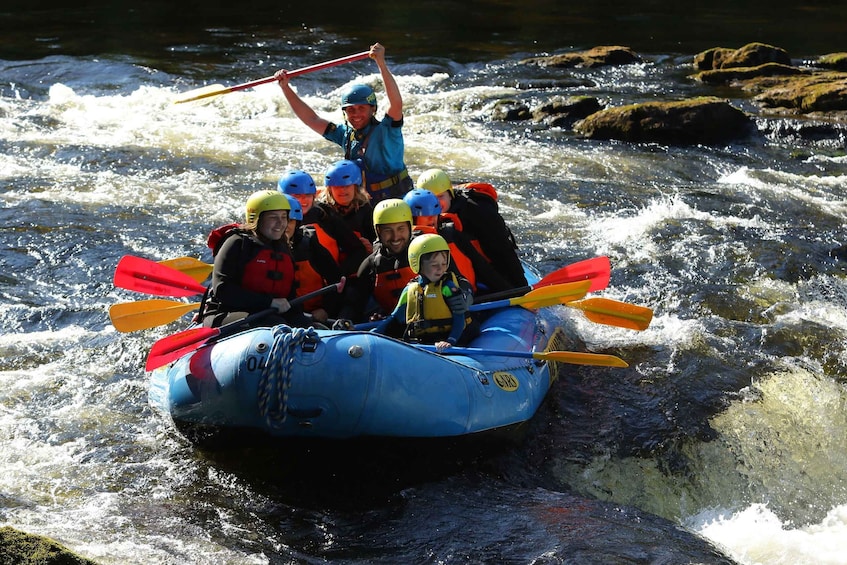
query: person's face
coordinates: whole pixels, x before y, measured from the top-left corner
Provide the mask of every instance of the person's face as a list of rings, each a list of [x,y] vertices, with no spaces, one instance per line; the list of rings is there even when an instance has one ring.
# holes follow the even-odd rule
[[[450,208],[452,202],[452,198],[449,191],[445,191],[437,195],[441,208],[443,212],[448,212]]]
[[[444,252],[436,252],[429,255],[425,258],[421,260],[420,273],[430,281],[436,281],[440,279],[447,270],[449,263],[448,255]]]
[[[328,187],[333,198],[338,205],[343,206],[349,206],[353,201],[358,185],[352,184],[344,186],[332,186]]]
[[[260,215],[257,226],[257,232],[265,238],[271,241],[275,241],[280,239],[285,235],[288,222],[288,210],[272,210],[263,212]]]
[[[375,110],[374,107],[368,104],[356,104],[342,109],[345,114],[348,122],[354,129],[363,129],[368,123]]]
[[[303,215],[305,216],[311,208],[314,202],[315,198],[315,194],[295,194],[293,195],[301,205]]]
[[[401,253],[409,243],[411,236],[410,226],[408,222],[394,222],[396,223],[383,224],[377,225],[377,234],[379,240],[391,254],[396,255]]]
[[[292,220],[288,220],[285,230],[285,234],[288,240],[291,241],[295,232],[297,228],[297,221]]]

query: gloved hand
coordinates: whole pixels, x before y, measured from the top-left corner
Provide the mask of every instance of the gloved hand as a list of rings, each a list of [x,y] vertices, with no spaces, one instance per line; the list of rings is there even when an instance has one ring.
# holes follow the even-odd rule
[[[345,319],[337,319],[332,325],[332,330],[346,330],[350,331],[355,329],[353,324],[351,320]]]
[[[457,289],[451,296],[444,298],[447,305],[453,313],[459,313],[463,314],[467,312],[472,302],[472,297],[469,293],[465,294],[461,290]]]

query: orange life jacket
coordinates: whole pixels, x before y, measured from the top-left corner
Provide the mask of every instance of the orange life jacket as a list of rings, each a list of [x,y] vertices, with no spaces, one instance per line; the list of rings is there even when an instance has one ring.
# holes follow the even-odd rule
[[[323,287],[325,282],[322,276],[314,269],[309,258],[311,254],[309,250],[311,237],[316,236],[317,230],[308,229],[303,231],[303,236],[299,241],[292,251],[295,264],[295,275],[296,285],[295,292],[298,297],[319,289]],[[304,303],[303,307],[305,311],[310,312],[323,307],[323,302],[322,297],[317,297]],[[315,228],[315,224],[308,227]]]
[[[382,256],[378,256],[375,262],[376,274],[373,292],[373,296],[384,312],[391,312],[397,303],[402,292],[409,281],[413,279],[416,275],[408,265],[395,269],[380,271],[380,262],[378,259]]]

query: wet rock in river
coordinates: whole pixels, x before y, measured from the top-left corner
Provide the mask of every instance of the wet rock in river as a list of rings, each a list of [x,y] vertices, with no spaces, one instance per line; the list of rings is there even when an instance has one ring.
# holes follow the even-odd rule
[[[802,76],[767,80],[759,80],[747,84],[745,88],[761,92],[754,97],[754,101],[760,104],[767,110],[780,110],[784,113],[819,114],[825,113],[834,118],[847,117],[847,73],[839,72],[821,72]]]
[[[631,48],[622,46],[598,46],[586,51],[567,53],[543,57],[537,57],[521,60],[522,64],[535,64],[540,66],[568,68],[577,67],[592,67],[633,64],[642,62],[641,58]]]
[[[722,143],[746,137],[755,131],[754,121],[743,112],[725,101],[714,97],[704,97],[681,101],[641,103],[606,109],[593,114],[575,124],[574,131],[589,139],[614,139],[633,142],[654,142],[672,144]]]
[[[847,71],[847,52],[841,52],[837,53],[833,53],[821,56],[813,63],[819,67],[834,70]]]
[[[738,67],[703,71],[694,75],[694,79],[707,84],[722,84],[737,83],[754,79],[761,77],[780,76],[792,76],[809,74],[808,72],[798,68],[778,63],[768,63],[753,67]]]
[[[521,121],[529,119],[532,116],[528,105],[520,101],[512,99],[503,99],[495,102],[491,116],[493,120],[502,121]]]
[[[820,116],[826,113],[830,119],[843,120],[847,115],[847,73],[836,71],[822,71],[811,68],[800,68],[792,65],[787,53],[780,48],[757,43],[753,43],[737,50],[714,48],[695,55],[694,67],[702,70],[692,78],[707,84],[727,84],[738,87],[755,95],[753,99],[767,114],[799,114]],[[847,66],[847,53],[836,53],[820,58],[815,64],[820,67],[829,66],[834,69],[839,65]]]
[[[56,542],[45,537],[26,533],[7,526],[0,528],[0,563],[35,563],[47,565],[95,565],[95,562],[76,555]]]
[[[791,67],[791,60],[788,54],[784,49],[762,43],[753,42],[737,49],[716,47],[697,54],[694,58],[694,67],[699,70],[705,70],[726,69],[744,67],[756,67],[770,63],[775,63]]]
[[[578,96],[568,97],[556,96],[532,110],[532,117],[535,122],[542,122],[552,127],[571,128],[575,122],[588,116],[602,109],[600,102],[595,97],[587,96]]]

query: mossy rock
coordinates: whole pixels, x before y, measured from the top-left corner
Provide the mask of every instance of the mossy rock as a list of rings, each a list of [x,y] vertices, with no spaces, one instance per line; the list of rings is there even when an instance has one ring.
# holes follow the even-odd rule
[[[574,131],[587,138],[603,140],[614,139],[631,142],[653,142],[675,145],[723,143],[747,137],[756,131],[754,121],[744,113],[724,100],[712,97],[703,97],[688,100],[671,102],[650,102],[602,110],[575,124]]]
[[[707,84],[726,84],[734,82],[742,82],[761,77],[782,76],[795,76],[808,74],[807,72],[799,68],[776,63],[768,63],[753,67],[738,67],[703,71],[693,76],[694,79]]]
[[[764,90],[753,99],[767,108],[782,108],[796,111],[803,114],[814,113],[847,112],[847,73],[831,72],[825,72],[799,77],[790,78],[758,84]]]
[[[642,62],[641,58],[631,48],[623,46],[598,46],[586,51],[569,53],[543,57],[538,57],[522,60],[522,64],[533,64],[545,67],[568,68],[581,67],[590,68],[594,67],[632,64]]]
[[[587,96],[577,96],[569,97],[555,96],[543,104],[533,109],[532,114],[533,120],[537,122],[544,122],[556,127],[569,127],[578,120],[586,117],[602,109],[600,102],[595,97]]]
[[[832,53],[819,57],[815,63],[817,66],[828,69],[843,71],[847,71],[847,52],[840,52],[838,53]]]
[[[791,67],[791,60],[787,52],[782,48],[758,42],[754,42],[737,49],[718,47],[710,49],[695,55],[694,60],[695,69],[703,70],[727,69],[745,67],[756,67],[770,63],[775,63]]]
[[[54,541],[42,536],[26,533],[7,526],[0,528],[0,563],[4,564],[27,565],[97,565],[94,561],[81,557]]]

